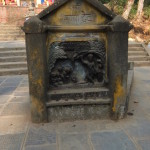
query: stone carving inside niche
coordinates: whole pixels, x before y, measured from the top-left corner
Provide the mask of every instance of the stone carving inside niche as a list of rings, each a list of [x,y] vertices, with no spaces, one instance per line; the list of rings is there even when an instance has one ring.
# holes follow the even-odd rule
[[[96,85],[100,85],[102,86],[106,83],[105,74],[105,70],[106,70],[105,66],[106,62],[106,51],[105,47],[104,42],[103,42],[99,40],[95,40],[93,41],[76,41],[68,42],[70,41],[62,42],[56,42],[52,43],[49,47],[48,67],[49,75],[49,83],[50,87],[70,87],[74,86],[75,87],[88,85],[92,86]]]

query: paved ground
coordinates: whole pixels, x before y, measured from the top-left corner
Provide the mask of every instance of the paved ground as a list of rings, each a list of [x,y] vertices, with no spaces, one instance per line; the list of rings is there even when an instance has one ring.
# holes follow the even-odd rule
[[[61,123],[52,123],[36,125],[31,123],[30,115],[29,102],[29,97],[28,80],[27,76],[8,76],[0,77],[0,150],[55,150],[150,150],[150,68],[135,68],[135,72],[134,83],[132,89],[131,101],[130,108],[130,112],[134,114],[133,116],[129,116],[125,119],[118,122],[116,122],[109,120],[81,121]]]

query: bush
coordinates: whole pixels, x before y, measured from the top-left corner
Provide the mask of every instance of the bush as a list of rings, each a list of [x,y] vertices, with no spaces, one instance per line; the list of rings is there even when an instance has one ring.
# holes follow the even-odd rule
[[[150,16],[150,5],[146,7],[144,7],[144,16],[147,18],[149,18]]]

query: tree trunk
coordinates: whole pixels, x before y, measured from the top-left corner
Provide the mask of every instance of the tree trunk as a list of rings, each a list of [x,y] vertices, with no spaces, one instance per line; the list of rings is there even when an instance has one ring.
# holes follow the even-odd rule
[[[126,19],[128,19],[129,15],[135,0],[128,0],[127,4],[125,8],[125,10],[122,16]]]
[[[139,0],[138,4],[138,8],[136,16],[138,17],[136,18],[140,18],[142,15],[144,4],[144,0]]]

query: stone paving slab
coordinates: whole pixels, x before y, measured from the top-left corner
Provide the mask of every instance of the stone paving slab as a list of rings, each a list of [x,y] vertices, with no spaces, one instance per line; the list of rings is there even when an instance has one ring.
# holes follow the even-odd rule
[[[124,119],[116,122],[108,119],[104,120],[93,120],[79,121],[59,123],[35,124],[31,123],[30,112],[30,104],[29,95],[28,78],[26,75],[16,76],[11,76],[0,77],[0,150],[114,150],[149,150],[150,144],[150,78],[150,68],[145,67],[143,68],[135,68],[134,75],[134,81],[132,89],[131,96],[129,111],[129,115]]]
[[[150,139],[144,139],[146,140],[142,139],[144,140],[139,140],[138,143],[141,147],[143,150],[150,150]]]
[[[1,115],[0,119],[0,123],[1,121],[0,126],[0,135],[11,134],[21,133],[25,133],[27,131],[28,119],[27,117],[21,116],[20,117],[16,116],[2,117]]]
[[[7,103],[7,102],[10,98],[12,96],[6,95],[1,95],[0,98],[0,104],[4,104]]]
[[[15,86],[9,86],[11,87],[7,86],[2,87],[4,86],[0,86],[0,96],[3,95],[12,95],[16,88]]]
[[[56,144],[56,133],[54,132],[50,132],[46,130],[43,129],[45,128],[35,128],[31,127],[28,132],[27,136],[27,140],[26,141],[25,146],[42,145],[46,144],[50,145],[51,144]]]
[[[88,142],[88,136],[87,134],[83,134],[79,133],[77,134],[60,134],[59,137],[59,149],[62,150],[91,150],[92,146],[91,148],[90,145]]]
[[[18,102],[23,103],[24,103],[28,102],[29,104],[30,100],[30,97],[28,96],[13,96],[10,101],[12,103],[20,103]]]
[[[97,132],[92,134],[91,136],[91,140],[93,144],[94,150],[136,150],[136,148],[134,144],[124,132],[120,130],[121,131],[117,131],[101,132]]]
[[[0,138],[0,149],[3,150],[20,150],[21,146],[22,148],[22,143],[24,138],[24,134],[22,133],[18,134],[13,134],[1,135]]]
[[[5,116],[20,115],[27,115],[27,112],[29,115],[29,103],[8,103],[4,108],[2,112],[1,111],[1,116]]]
[[[137,125],[135,126],[129,126],[126,130],[130,136],[131,136],[138,139],[139,138],[149,138],[150,140],[150,120],[149,120],[145,118],[145,119],[142,118],[138,118],[137,121]]]
[[[58,146],[54,145],[38,145],[34,146],[29,146],[23,149],[26,150],[56,150],[57,148],[56,147]]]

